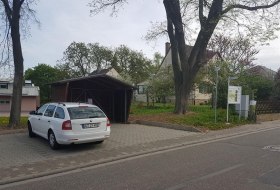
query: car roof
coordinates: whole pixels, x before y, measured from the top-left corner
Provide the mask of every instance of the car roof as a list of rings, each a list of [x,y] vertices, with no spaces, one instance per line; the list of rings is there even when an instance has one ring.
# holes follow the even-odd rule
[[[75,102],[51,102],[47,104],[52,105],[61,105],[67,107],[72,107],[83,106],[94,107],[98,107],[95,105],[85,103]]]

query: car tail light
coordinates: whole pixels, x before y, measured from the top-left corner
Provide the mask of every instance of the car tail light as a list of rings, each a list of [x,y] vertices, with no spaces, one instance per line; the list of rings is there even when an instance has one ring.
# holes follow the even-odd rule
[[[69,120],[65,121],[62,123],[62,130],[72,130],[72,128],[71,121]]]
[[[105,126],[110,127],[111,127],[111,124],[108,118],[107,119],[107,125]]]

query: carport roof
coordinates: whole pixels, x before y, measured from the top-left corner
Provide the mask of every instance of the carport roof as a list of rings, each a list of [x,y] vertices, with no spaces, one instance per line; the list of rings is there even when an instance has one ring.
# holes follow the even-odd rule
[[[75,82],[85,80],[93,79],[97,79],[98,81],[99,82],[104,84],[105,85],[117,86],[128,89],[134,89],[136,88],[127,83],[115,78],[105,74],[94,74],[96,75],[91,75],[83,77],[68,79],[55,82],[49,84],[52,85],[59,85],[67,83]]]

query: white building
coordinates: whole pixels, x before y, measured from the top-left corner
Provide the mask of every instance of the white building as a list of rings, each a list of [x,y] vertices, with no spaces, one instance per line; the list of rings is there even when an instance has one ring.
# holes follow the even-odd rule
[[[212,94],[207,92],[209,91],[202,85],[194,84],[194,88],[189,97],[189,103],[191,104],[195,104],[208,103],[211,98]],[[166,52],[166,54],[162,62],[159,70],[164,68],[168,68],[169,67],[171,71],[172,69],[172,56],[171,47],[170,43],[167,42],[165,46]],[[144,81],[144,82],[138,84],[137,87],[138,89],[135,94],[135,100],[139,102],[146,102],[147,100],[145,88],[146,90],[148,83],[148,81]],[[220,59],[220,55],[217,53],[211,51],[207,51],[207,58],[208,62],[212,61],[213,60]],[[167,97],[167,101],[172,102],[176,101],[175,100],[175,96]],[[192,48],[191,46],[187,46],[187,52],[185,53],[190,53],[190,52]],[[208,81],[207,80],[206,77],[204,80]]]
[[[34,85],[30,80],[26,80],[23,86],[22,93],[21,114],[24,115],[28,115],[29,112],[36,109],[40,104],[39,87],[35,86]],[[10,112],[11,108],[11,102],[13,90],[13,80],[11,79],[0,79],[0,116],[8,116]]]

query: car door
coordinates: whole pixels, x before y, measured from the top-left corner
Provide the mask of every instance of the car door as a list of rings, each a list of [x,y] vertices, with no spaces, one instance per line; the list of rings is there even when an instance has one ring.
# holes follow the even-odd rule
[[[36,112],[34,116],[33,114],[31,118],[30,117],[30,121],[32,128],[33,132],[35,132],[37,134],[41,135],[39,130],[41,125],[41,121],[44,113],[46,109],[48,106],[48,104],[45,104],[39,108]]]
[[[48,129],[49,129],[51,124],[53,121],[54,109],[55,111],[56,105],[54,105],[50,104],[45,111],[41,119],[41,127],[39,128],[39,132],[41,133],[43,137],[48,138]]]
[[[57,106],[57,107],[54,114],[53,118],[53,122],[51,124],[53,130],[55,134],[56,135],[60,135],[62,132],[62,124],[65,120],[66,116],[65,117],[65,112],[63,108],[59,106]]]

